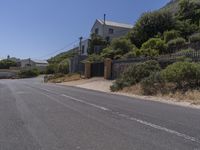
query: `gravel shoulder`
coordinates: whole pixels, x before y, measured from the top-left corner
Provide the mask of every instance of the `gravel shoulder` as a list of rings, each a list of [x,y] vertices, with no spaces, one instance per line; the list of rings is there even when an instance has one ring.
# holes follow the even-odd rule
[[[57,84],[63,85],[77,87],[86,89],[91,90],[103,92],[119,95],[121,95],[135,98],[145,100],[157,101],[164,103],[176,105],[187,107],[197,108],[200,109],[200,105],[194,105],[188,102],[183,101],[179,101],[175,99],[171,98],[167,98],[167,99],[162,97],[150,96],[144,96],[138,95],[122,92],[112,92],[110,91],[110,87],[114,81],[106,80],[102,78],[92,78],[90,79],[82,79],[80,80],[67,82],[59,83]]]

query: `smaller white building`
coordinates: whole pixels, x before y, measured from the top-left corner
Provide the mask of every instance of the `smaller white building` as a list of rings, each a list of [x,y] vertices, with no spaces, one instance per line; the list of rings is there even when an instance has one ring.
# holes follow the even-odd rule
[[[86,39],[82,41],[79,47],[79,48],[81,55],[83,55],[87,56],[88,55],[88,51],[90,39]]]
[[[48,62],[45,60],[37,60],[27,59],[23,59],[25,60],[21,60],[21,68],[23,69],[36,68],[40,70],[41,71],[45,71],[47,66],[48,66]]]

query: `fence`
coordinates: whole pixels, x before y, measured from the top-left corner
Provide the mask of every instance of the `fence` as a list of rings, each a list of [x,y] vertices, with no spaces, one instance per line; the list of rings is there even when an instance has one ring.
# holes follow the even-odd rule
[[[140,62],[144,62],[150,60],[154,60],[158,61],[161,67],[164,68],[170,64],[171,64],[178,61],[185,59],[187,59],[194,62],[200,62],[200,51],[195,51],[195,52],[177,53],[176,54],[162,55],[158,57],[145,57],[135,58],[123,60],[114,60],[112,63],[112,75],[111,73],[112,79],[116,79],[116,78],[120,77],[121,73],[123,73],[126,68],[132,64],[138,63]]]
[[[69,62],[69,72],[71,73],[75,73],[80,72],[78,73],[84,74],[85,67],[83,63],[81,62],[87,58],[87,56],[81,56],[80,55],[73,57]]]

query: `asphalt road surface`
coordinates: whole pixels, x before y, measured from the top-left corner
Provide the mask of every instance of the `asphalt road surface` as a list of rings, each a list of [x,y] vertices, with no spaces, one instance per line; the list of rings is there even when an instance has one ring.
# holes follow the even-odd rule
[[[27,79],[25,80],[0,80],[0,150],[200,150],[200,110],[182,107],[156,102],[135,99],[121,96],[86,90],[78,88],[61,86],[52,84],[43,84],[37,79]]]

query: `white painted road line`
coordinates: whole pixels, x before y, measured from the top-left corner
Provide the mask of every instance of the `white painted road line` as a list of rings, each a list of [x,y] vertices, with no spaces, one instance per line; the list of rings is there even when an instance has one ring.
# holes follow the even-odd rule
[[[114,112],[111,110],[102,106],[101,106],[87,102],[83,100],[79,99],[78,99],[64,94],[60,95],[66,98],[68,98],[72,100],[86,104],[94,107],[105,111],[109,111],[113,112],[113,114],[117,115],[126,119],[137,122],[141,124],[158,130],[164,131],[168,133],[172,134],[190,141],[195,142],[200,144],[200,140],[182,133],[178,132],[174,130],[169,129],[155,124],[145,121],[135,118],[129,116],[124,114],[119,114],[121,113]]]
[[[80,102],[84,104],[86,104],[97,108],[105,111],[109,111],[109,109],[98,105],[87,102],[83,100],[78,99],[64,94],[62,94],[63,97],[68,98],[75,101]]]

